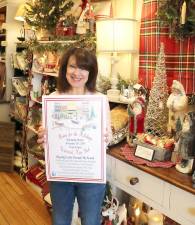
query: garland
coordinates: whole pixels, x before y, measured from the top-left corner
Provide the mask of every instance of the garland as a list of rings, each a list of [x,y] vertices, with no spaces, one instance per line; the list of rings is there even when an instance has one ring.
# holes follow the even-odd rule
[[[71,41],[69,36],[62,38],[60,38],[46,42],[42,42],[37,40],[30,40],[25,42],[24,45],[25,46],[27,47],[28,51],[32,52],[43,53],[48,51],[51,52],[62,52],[71,47],[77,47],[86,48],[91,51],[95,52],[96,48],[95,38],[92,34],[88,33],[84,35],[79,35],[71,36]]]
[[[189,37],[194,37],[195,35],[195,0],[159,0],[159,2],[158,17],[162,24],[169,27],[170,36],[172,36],[176,38],[177,39],[183,39]]]

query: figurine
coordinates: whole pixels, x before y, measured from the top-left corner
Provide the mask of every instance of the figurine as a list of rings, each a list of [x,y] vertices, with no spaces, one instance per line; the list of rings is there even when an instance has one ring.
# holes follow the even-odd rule
[[[119,206],[119,202],[117,198],[113,197],[112,196],[111,202],[107,197],[105,201],[110,207],[101,212],[104,217],[108,216],[109,217],[109,221],[115,221],[117,222],[113,224],[120,225],[123,223],[123,225],[127,225],[127,210],[125,204]]]
[[[145,99],[142,97],[135,97],[137,98],[132,99],[132,100],[131,104],[128,105],[129,123],[129,142],[132,142],[132,140],[137,134],[138,133],[142,133],[144,132],[144,128],[145,110]]]
[[[195,188],[195,169],[192,175],[192,187]]]
[[[195,143],[195,112],[187,112],[189,113],[185,114],[182,126],[182,131],[181,131],[179,139],[175,146],[175,152],[176,150],[181,158],[181,162],[176,165],[176,169],[180,172],[184,173],[188,173],[192,172],[192,167],[195,156],[195,147],[194,149]]]
[[[167,102],[167,106],[169,110],[169,111],[168,132],[172,135],[170,136],[175,136],[176,132],[176,126],[177,122],[181,123],[183,120],[184,115],[187,111],[188,107],[188,99],[185,93],[184,87],[183,86],[179,81],[175,80],[174,79],[171,88],[172,92],[168,98]]]

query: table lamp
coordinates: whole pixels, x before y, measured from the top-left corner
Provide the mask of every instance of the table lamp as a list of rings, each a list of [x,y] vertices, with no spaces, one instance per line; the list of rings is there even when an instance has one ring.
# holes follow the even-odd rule
[[[109,19],[97,20],[96,23],[96,28],[97,48],[97,52],[109,53],[112,54],[111,61],[111,89],[107,91],[107,94],[114,97],[119,98],[120,90],[117,90],[118,79],[117,74],[116,65],[119,59],[118,58],[117,54],[120,53],[135,53],[137,52],[136,43],[136,31],[137,21],[133,19],[113,18],[114,19]],[[119,99],[114,99],[117,100]]]

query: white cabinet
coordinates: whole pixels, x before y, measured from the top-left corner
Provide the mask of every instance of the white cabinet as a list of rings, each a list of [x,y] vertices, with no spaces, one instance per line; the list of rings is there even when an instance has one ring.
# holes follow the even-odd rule
[[[174,220],[182,225],[195,225],[195,195],[194,195],[167,182],[142,170],[120,160],[110,155],[107,155],[107,177],[108,181],[110,181],[112,185],[141,200]]]
[[[115,167],[114,182],[124,190],[130,194],[134,193],[134,194],[138,196],[142,195],[146,197],[147,198],[152,199],[159,204],[163,204],[164,183],[163,181],[155,177],[145,173],[121,161],[117,160],[115,160]]]
[[[190,225],[195,224],[195,195],[192,194],[184,191],[172,185],[171,186],[170,205],[170,209],[173,214],[174,214],[178,221],[179,222],[183,225]]]

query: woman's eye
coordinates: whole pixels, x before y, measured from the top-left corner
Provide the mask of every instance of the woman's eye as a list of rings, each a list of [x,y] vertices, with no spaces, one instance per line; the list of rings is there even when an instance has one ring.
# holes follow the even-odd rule
[[[70,65],[70,69],[71,68],[75,69],[77,67],[73,65]]]

